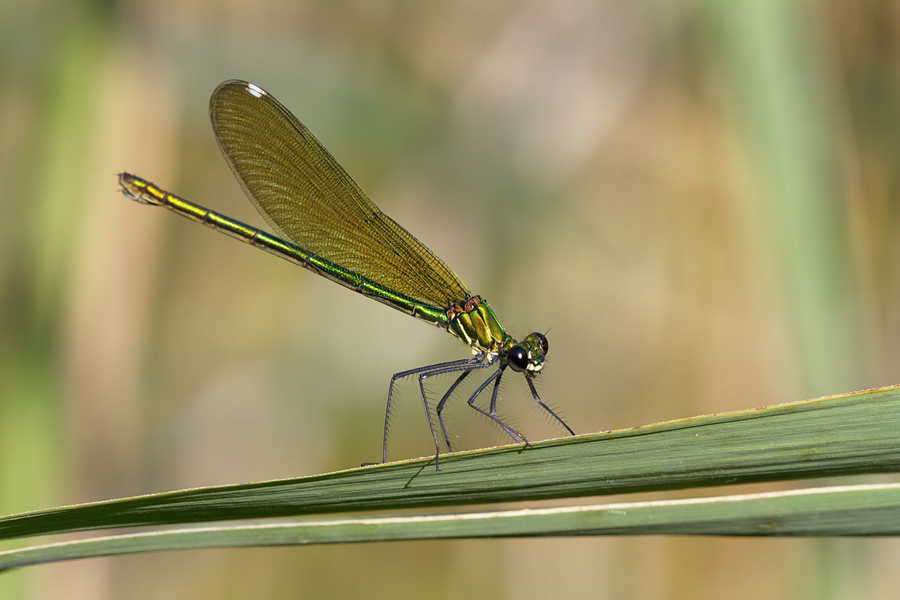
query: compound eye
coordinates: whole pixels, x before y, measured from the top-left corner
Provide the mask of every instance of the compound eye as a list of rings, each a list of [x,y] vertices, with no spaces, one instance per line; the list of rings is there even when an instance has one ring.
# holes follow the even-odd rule
[[[524,347],[520,345],[514,345],[509,351],[507,355],[507,360],[512,369],[517,372],[522,372],[526,370],[529,363],[528,354]]]
[[[535,331],[532,335],[537,338],[543,354],[546,355],[548,351],[549,347],[548,341],[544,335]]]

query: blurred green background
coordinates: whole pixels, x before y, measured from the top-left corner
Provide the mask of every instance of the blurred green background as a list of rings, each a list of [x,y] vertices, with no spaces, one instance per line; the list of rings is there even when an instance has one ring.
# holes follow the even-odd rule
[[[466,2],[112,1],[0,1],[0,514],[179,488],[315,474],[378,459],[387,382],[395,371],[468,355],[453,338],[291,265],[163,211],[129,202],[117,192],[116,173],[127,169],[197,203],[262,226],[222,159],[208,123],[207,97],[226,78],[247,78],[275,95],[310,128],[379,206],[444,258],[474,291],[489,300],[512,335],[548,330],[551,349],[539,390],[580,434],[706,413],[748,408],[900,382],[900,3],[874,1],[801,3],[767,0],[639,2],[604,0]],[[749,540],[657,538],[431,542],[309,548],[198,551],[92,560],[29,569],[0,576],[0,598],[671,598],[894,598],[900,578],[900,542],[892,540]],[[391,458],[427,455],[430,442],[413,385],[405,386],[392,432]],[[534,440],[561,435],[534,407],[520,378],[509,377],[503,388],[503,414]],[[463,406],[450,415],[463,449],[506,442],[503,435]]]

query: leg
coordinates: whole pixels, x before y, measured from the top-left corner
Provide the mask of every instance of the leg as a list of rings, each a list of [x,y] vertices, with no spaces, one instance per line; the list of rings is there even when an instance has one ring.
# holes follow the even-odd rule
[[[467,376],[473,372],[473,368],[462,372],[456,380],[450,387],[436,406],[436,411],[441,429],[447,446],[448,452],[452,452],[452,449],[447,430],[442,417],[442,412],[446,403],[451,395],[459,385]]]
[[[469,406],[475,410],[489,418],[501,426],[506,433],[512,437],[515,442],[522,441],[527,445],[528,441],[524,436],[514,428],[500,420],[496,415],[496,402],[499,388],[499,384],[506,365],[501,365],[498,370],[485,381],[468,400]],[[494,384],[490,412],[487,412],[474,404],[476,399],[486,388],[493,380]]]
[[[429,369],[421,372],[418,377],[422,397],[436,449],[435,462],[437,470],[439,459],[439,444],[431,417],[427,393],[424,384],[426,378],[436,375],[463,371],[438,404],[436,410],[449,452],[453,452],[442,416],[442,411],[447,401],[454,390],[473,370],[487,368],[494,364],[496,358],[484,363],[480,362],[484,355],[480,354],[465,361],[460,366],[459,361],[434,365]]]
[[[555,419],[572,435],[576,435],[570,427],[550,408],[544,403],[542,401],[539,397],[531,377],[526,376],[526,380],[528,384],[535,401]]]
[[[447,373],[464,369],[470,364],[472,359],[462,359],[460,360],[426,366],[394,374],[391,379],[387,401],[383,442],[383,456],[382,463],[386,462],[388,435],[392,402],[395,383],[399,380],[410,376],[425,373],[436,370],[442,373],[441,369],[448,369]],[[426,397],[425,399],[426,412],[431,426],[430,410],[429,412]],[[435,435],[435,445],[437,446],[437,439]]]
[[[442,418],[442,412],[451,395],[467,376],[471,374],[476,368],[488,368],[496,362],[496,356],[481,364],[483,355],[478,355],[469,361],[474,365],[472,369],[468,369],[462,372],[455,382],[449,388],[438,403],[436,407],[436,411],[449,453],[453,451],[449,439],[448,433]],[[436,373],[427,373],[419,377],[423,379]]]

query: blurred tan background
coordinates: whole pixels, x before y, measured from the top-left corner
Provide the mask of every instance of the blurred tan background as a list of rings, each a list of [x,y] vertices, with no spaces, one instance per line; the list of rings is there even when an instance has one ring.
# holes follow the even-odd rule
[[[443,257],[473,290],[488,299],[512,334],[547,331],[551,349],[539,390],[579,434],[900,383],[900,4],[888,2],[643,2],[596,0],[417,3],[151,0],[93,2],[33,0],[0,5],[0,514],[172,489],[314,474],[378,459],[387,382],[395,371],[466,356],[469,351],[449,336],[291,265],[161,210],[131,203],[118,193],[115,174],[125,169],[235,218],[262,225],[219,154],[207,117],[208,94],[225,78],[247,78],[275,95],[314,132],[379,206]],[[341,598],[894,598],[900,577],[900,542],[893,540],[750,540],[649,538],[439,542],[286,549],[200,551],[91,560],[29,569],[0,576],[0,598]],[[404,459],[431,452],[414,385],[406,385],[399,401],[389,456]],[[534,440],[561,435],[535,408],[520,377],[506,378],[502,412]],[[505,443],[503,434],[461,406],[450,411],[462,449]]]

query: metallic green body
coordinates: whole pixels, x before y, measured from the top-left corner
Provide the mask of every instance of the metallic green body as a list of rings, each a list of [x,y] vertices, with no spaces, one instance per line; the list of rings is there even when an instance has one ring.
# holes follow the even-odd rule
[[[261,230],[176,196],[137,176],[123,172],[119,177],[120,184],[128,197],[141,203],[163,206],[183,216],[301,266],[348,288],[426,322],[446,330],[471,347],[475,352],[494,357],[517,342],[505,332],[489,304],[478,296],[471,296],[465,304],[442,307],[425,304],[333,263],[315,254]]]
[[[495,355],[499,353],[505,342],[512,339],[503,329],[493,311],[486,301],[482,300],[479,296],[474,296],[475,306],[469,310],[460,312],[451,322],[448,329],[452,334],[477,351],[483,352],[490,355]]]
[[[120,184],[128,197],[141,203],[163,206],[183,216],[294,263],[355,291],[443,329],[448,329],[447,308],[425,305],[340,266],[302,248],[256,228],[215,212],[165,191],[150,182],[128,173],[120,173]]]

